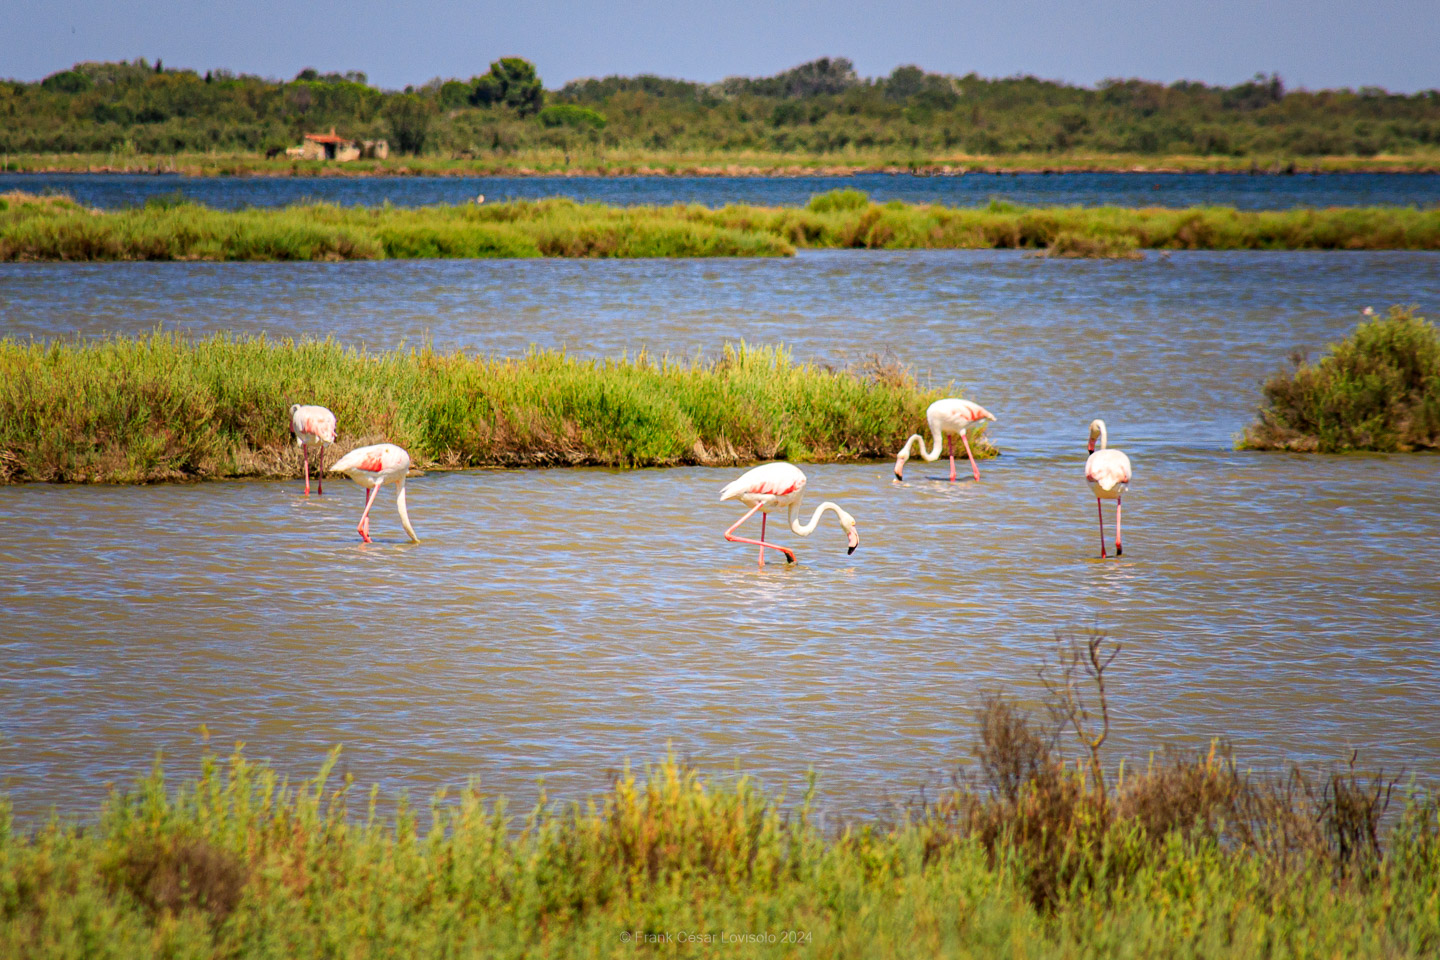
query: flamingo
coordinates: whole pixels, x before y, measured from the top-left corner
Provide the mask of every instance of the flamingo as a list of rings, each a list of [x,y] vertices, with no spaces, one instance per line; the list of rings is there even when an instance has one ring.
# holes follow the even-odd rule
[[[753,468],[723,488],[720,500],[738,499],[751,509],[726,531],[725,538],[729,541],[759,545],[759,565],[763,570],[766,546],[781,551],[792,564],[796,558],[790,549],[765,541],[766,520],[770,511],[782,507],[787,508],[790,529],[798,535],[807,536],[814,531],[824,511],[833,510],[847,536],[849,554],[853,554],[859,542],[855,519],[832,501],[823,502],[815,511],[808,523],[801,524],[796,515],[800,507],[807,479],[801,470],[788,462],[774,462]],[[733,532],[758,510],[762,512],[761,540],[756,540],[735,536]]]
[[[302,450],[307,497],[310,492],[310,475],[308,459],[308,445],[313,444],[319,445],[319,461],[317,465],[318,494],[323,495],[323,462],[325,446],[336,441],[336,418],[333,412],[323,406],[294,404],[290,408],[291,421],[289,430]]]
[[[1101,556],[1106,558],[1105,539],[1101,499],[1115,499],[1117,503],[1115,549],[1117,557],[1123,555],[1121,540],[1121,521],[1122,495],[1132,477],[1132,470],[1129,458],[1122,451],[1107,449],[1108,439],[1105,422],[1096,418],[1089,424],[1089,441],[1087,447],[1090,454],[1086,463],[1086,479],[1097,499],[1097,510],[1100,526]],[[1097,436],[1100,441],[1100,450],[1096,451],[1095,442]]]
[[[996,421],[995,416],[977,404],[960,398],[947,398],[936,401],[928,407],[926,417],[933,438],[933,451],[926,451],[924,439],[918,434],[911,435],[897,457],[895,468],[896,480],[903,480],[903,469],[910,456],[911,447],[919,442],[919,455],[927,462],[933,462],[940,457],[941,435],[945,435],[950,458],[950,482],[956,481],[955,457],[953,447],[953,434],[960,435],[976,481],[981,478],[968,439],[969,435],[979,430],[986,421]]]
[[[420,542],[411,524],[406,507],[405,478],[412,461],[407,451],[393,444],[385,443],[353,449],[331,467],[332,471],[347,474],[352,481],[367,490],[365,508],[357,528],[364,542],[370,543],[368,515],[377,496],[379,487],[386,481],[393,481],[397,488],[397,506],[403,526],[412,541]]]

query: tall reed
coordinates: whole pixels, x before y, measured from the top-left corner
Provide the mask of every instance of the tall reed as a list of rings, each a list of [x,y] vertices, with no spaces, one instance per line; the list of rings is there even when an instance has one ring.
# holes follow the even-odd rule
[[[684,360],[643,353],[611,360],[587,360],[541,349],[510,360],[420,349],[373,354],[329,341],[293,341],[219,335],[199,341],[159,331],[142,337],[42,344],[0,340],[0,481],[134,482],[291,474],[298,468],[288,429],[288,406],[295,402],[325,404],[337,414],[341,431],[336,451],[385,440],[405,446],[422,467],[577,465],[642,466],[737,463],[760,460],[831,461],[891,457],[937,395],[894,367],[836,370],[796,362],[784,348],[727,345],[716,360]]]
[[[282,208],[221,211],[182,202],[107,212],[86,209],[68,199],[12,193],[0,197],[0,260],[304,260],[461,257],[654,257],[785,256],[800,248],[941,249],[1123,250],[1440,249],[1440,209],[1390,207],[1241,211],[1226,207],[1170,208],[1025,208],[1001,202],[975,208],[871,202],[862,192],[850,190],[818,195],[805,207],[789,208],[734,205],[715,210],[699,205],[615,207],[556,198],[486,205],[350,208],[315,203]]]

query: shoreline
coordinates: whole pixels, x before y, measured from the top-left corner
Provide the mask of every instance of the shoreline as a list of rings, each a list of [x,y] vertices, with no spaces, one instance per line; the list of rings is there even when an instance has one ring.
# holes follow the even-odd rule
[[[120,159],[111,154],[43,155],[7,155],[0,162],[0,172],[21,175],[177,175],[191,177],[287,178],[304,177],[368,178],[372,177],[571,178],[691,177],[714,178],[840,178],[871,175],[901,175],[955,177],[971,175],[1063,175],[1085,173],[1131,174],[1145,176],[1207,173],[1241,176],[1321,175],[1355,173],[1430,175],[1440,173],[1440,157],[1324,157],[1304,159],[1267,157],[1246,158],[1109,156],[1054,158],[1021,155],[1011,158],[988,156],[920,159],[906,162],[862,161],[847,163],[820,157],[777,157],[772,160],[654,156],[595,161],[543,156],[485,160],[466,158],[420,157],[381,161],[362,160],[341,164],[318,161],[267,160],[260,156],[188,154]]]

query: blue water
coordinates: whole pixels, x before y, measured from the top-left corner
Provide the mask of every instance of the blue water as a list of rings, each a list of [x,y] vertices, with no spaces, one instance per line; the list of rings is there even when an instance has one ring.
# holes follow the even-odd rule
[[[194,178],[177,175],[77,174],[0,174],[0,191],[63,192],[92,207],[115,208],[143,204],[148,197],[178,194],[216,208],[269,207],[316,199],[347,206],[414,206],[468,202],[481,193],[488,202],[558,196],[623,205],[697,203],[715,207],[727,204],[801,205],[816,193],[842,188],[862,189],[877,201],[933,202],[953,206],[981,206],[996,198],[1023,205],[1096,205],[1186,207],[1198,205],[1227,205],[1242,209],[1383,205],[1428,206],[1440,205],[1440,174],[1384,174],[1368,173],[1279,176],[1226,174],[1073,173],[1069,174],[971,174],[952,176],[869,174],[846,177],[320,177]]]

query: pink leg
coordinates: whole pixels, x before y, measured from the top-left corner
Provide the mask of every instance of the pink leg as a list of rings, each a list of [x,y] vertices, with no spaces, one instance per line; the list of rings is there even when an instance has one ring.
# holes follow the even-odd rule
[[[968,434],[962,431],[961,437],[964,444],[966,453],[971,465],[975,481],[979,482],[980,478],[979,471],[968,441]]]
[[[1117,516],[1115,545],[1117,557],[1123,555],[1123,549],[1121,543],[1121,520],[1122,498],[1117,496]]]
[[[357,532],[359,532],[364,542],[369,543],[372,541],[368,533],[368,515],[378,492],[380,485],[378,484],[368,491],[366,495],[366,505],[360,521],[357,527]]]
[[[769,547],[780,551],[786,555],[787,562],[794,563],[795,557],[792,551],[787,548],[763,541],[764,518],[762,514],[762,540],[757,540],[735,536],[734,531],[759,510],[761,505],[757,504],[739,520],[726,531],[725,536],[726,541],[745,543],[760,546],[760,564],[763,569],[763,548]]]
[[[302,454],[304,461],[305,491],[307,497],[310,493],[309,471],[308,464],[308,445],[302,442]]]
[[[323,495],[324,454],[325,448],[322,443],[319,452],[319,456],[317,468],[317,494]]]
[[[947,450],[949,454],[950,466],[950,482],[955,482],[956,476],[955,460],[953,446],[953,435],[946,434]]]
[[[1103,559],[1107,557],[1104,532],[1103,527],[1103,510],[1101,506],[1101,500],[1097,496],[1097,514],[1099,518],[1100,530],[1101,555]]]

